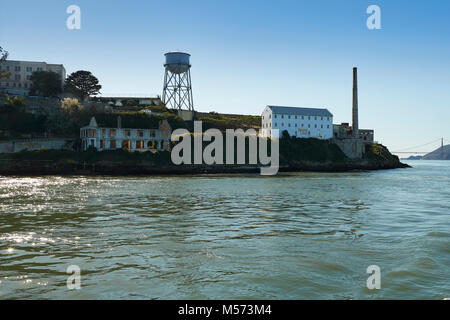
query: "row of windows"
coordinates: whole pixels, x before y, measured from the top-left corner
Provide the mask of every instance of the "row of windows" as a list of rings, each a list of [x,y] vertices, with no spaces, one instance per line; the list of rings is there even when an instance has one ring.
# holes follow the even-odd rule
[[[97,136],[97,131],[94,129],[86,129],[88,130],[83,130],[81,134],[82,137],[88,137],[93,138]],[[102,129],[101,134],[102,137],[115,137],[116,135],[116,129]],[[131,137],[131,130],[124,130],[123,133],[125,137]],[[137,130],[137,137],[144,137],[144,130]],[[149,136],[153,138],[156,137],[156,131],[154,130],[150,130],[149,135]],[[167,138],[169,133],[165,130],[162,131],[162,136],[163,138]],[[108,133],[109,130],[109,135]]]
[[[10,84],[9,82],[1,83],[0,81],[0,86],[3,87],[12,87],[16,88],[14,87],[22,88],[22,83],[16,83],[14,82]],[[23,88],[28,88],[28,84],[26,82],[24,85],[23,83]],[[31,88],[31,83],[30,86]]]
[[[169,145],[167,141],[147,141],[147,143],[143,140],[139,140],[134,143],[134,149],[159,149],[161,148],[166,149]],[[109,146],[107,146],[107,141],[103,140],[100,140],[100,148],[103,149],[107,148],[110,149],[114,149],[118,148],[117,141],[115,140],[109,140]],[[133,142],[130,140],[122,140],[120,148],[125,149],[133,149]],[[95,147],[95,140],[90,140],[89,144],[86,140],[85,145],[86,147],[90,146]]]
[[[311,120],[311,119],[313,116],[300,116],[294,115],[296,116],[287,115],[287,119],[291,119],[292,116],[292,119],[297,119],[301,117],[302,121],[303,120],[307,117],[307,120]],[[314,119],[315,120],[317,120],[317,118],[320,118],[320,120],[324,120],[324,118],[328,121],[330,120],[330,117],[325,117],[314,116]],[[284,115],[281,115],[281,119],[284,119]],[[277,117],[276,113],[274,116],[275,120]],[[270,113],[268,118],[271,119],[271,115]],[[264,120],[265,118],[263,115],[262,119]]]
[[[307,135],[311,135],[311,132],[309,131],[305,132],[307,131],[303,132],[299,132],[299,134]],[[272,130],[269,130],[269,135],[272,135]],[[297,131],[294,131],[294,135],[297,136]],[[301,130],[300,128],[299,131]]]
[[[19,66],[14,66],[14,71],[19,72],[21,71],[21,67]],[[28,66],[28,67],[25,68],[27,72],[33,72],[33,68]],[[5,66],[5,68],[3,70],[8,71],[6,72],[11,71],[10,68],[10,66]],[[43,71],[43,68],[41,67],[36,67],[36,70],[34,71]],[[0,70],[2,70],[2,67],[0,65]]]
[[[272,127],[271,124],[271,123],[267,124],[263,124],[263,128],[267,128]],[[278,126],[276,122],[274,123],[274,127],[276,127]],[[316,123],[314,126],[314,128],[317,128],[318,126]],[[284,123],[281,123],[281,127],[284,127]],[[309,124],[306,126],[309,128],[312,126]],[[320,126],[322,128],[324,128],[324,126],[322,123]],[[292,124],[288,123],[288,127],[291,127],[291,125]],[[301,125],[302,129],[304,126],[304,125],[302,122]],[[329,129],[330,127],[330,125],[325,126]],[[295,127],[298,127],[297,123],[295,123]]]

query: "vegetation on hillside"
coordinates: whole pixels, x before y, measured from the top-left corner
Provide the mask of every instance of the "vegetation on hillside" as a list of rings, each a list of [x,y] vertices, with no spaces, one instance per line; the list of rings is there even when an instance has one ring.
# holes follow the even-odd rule
[[[347,158],[340,148],[337,145],[326,140],[321,140],[314,138],[304,138],[290,137],[284,130],[282,139],[280,139],[280,164],[293,164],[300,161],[304,161],[327,162],[325,161],[340,162],[345,161]]]
[[[398,157],[390,153],[390,151],[384,146],[380,144],[367,144],[365,148],[364,159],[370,160],[374,162],[385,163],[389,162],[393,162],[395,163],[400,162]]]
[[[119,115],[122,120],[122,128],[157,128],[161,120],[167,119],[173,129],[182,128],[186,128],[186,123],[176,115],[166,111],[161,114],[156,115],[137,111],[129,111],[114,113],[106,113],[98,104],[92,103],[81,105],[77,99],[66,98],[61,103],[61,107],[48,114],[33,114],[27,111],[27,107],[24,103],[22,98],[8,98],[7,103],[0,107],[0,131],[7,131],[9,135],[19,138],[24,134],[34,134],[37,136],[50,135],[76,138],[79,136],[80,128],[89,124],[90,118],[94,115],[99,126],[110,127],[117,127],[117,120]]]
[[[198,120],[202,120],[203,129],[206,130],[210,128],[216,128],[222,131],[226,129],[236,129],[240,128],[245,130],[249,128],[259,128],[261,125],[261,116],[241,115],[232,115],[220,114],[213,112],[206,115],[202,115],[198,116]]]

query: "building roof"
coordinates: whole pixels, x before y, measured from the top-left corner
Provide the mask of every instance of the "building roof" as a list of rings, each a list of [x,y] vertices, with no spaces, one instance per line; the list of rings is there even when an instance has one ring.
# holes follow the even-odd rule
[[[310,115],[317,116],[321,116],[330,117],[334,116],[326,109],[322,108],[315,108],[297,107],[275,106],[268,106],[272,111],[273,113],[280,114],[299,115],[303,115],[310,116]]]

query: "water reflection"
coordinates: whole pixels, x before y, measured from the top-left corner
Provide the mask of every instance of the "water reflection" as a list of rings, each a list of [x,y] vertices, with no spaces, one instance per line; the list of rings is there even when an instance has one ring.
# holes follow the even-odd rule
[[[23,178],[0,177],[0,298],[169,298],[217,298],[224,299],[247,298],[280,298],[293,299],[316,298],[441,298],[448,294],[449,234],[449,190],[450,166],[424,165],[413,169],[347,173],[298,173],[269,177],[254,175],[209,175],[173,177],[57,177]],[[377,263],[383,270],[383,290],[372,292],[365,288],[366,266]],[[80,265],[82,272],[82,290],[75,292],[66,289],[66,267],[72,264]],[[408,282],[420,283],[420,291]]]

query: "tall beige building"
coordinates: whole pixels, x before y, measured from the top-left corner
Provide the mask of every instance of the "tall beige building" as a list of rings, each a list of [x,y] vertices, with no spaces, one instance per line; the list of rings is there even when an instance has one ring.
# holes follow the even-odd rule
[[[23,61],[7,60],[0,64],[0,69],[10,73],[9,78],[4,78],[0,79],[0,92],[22,96],[24,95],[28,95],[32,83],[30,79],[32,72],[37,71],[52,71],[59,74],[61,78],[61,84],[63,87],[66,76],[66,70],[62,64],[48,64],[45,62]]]

